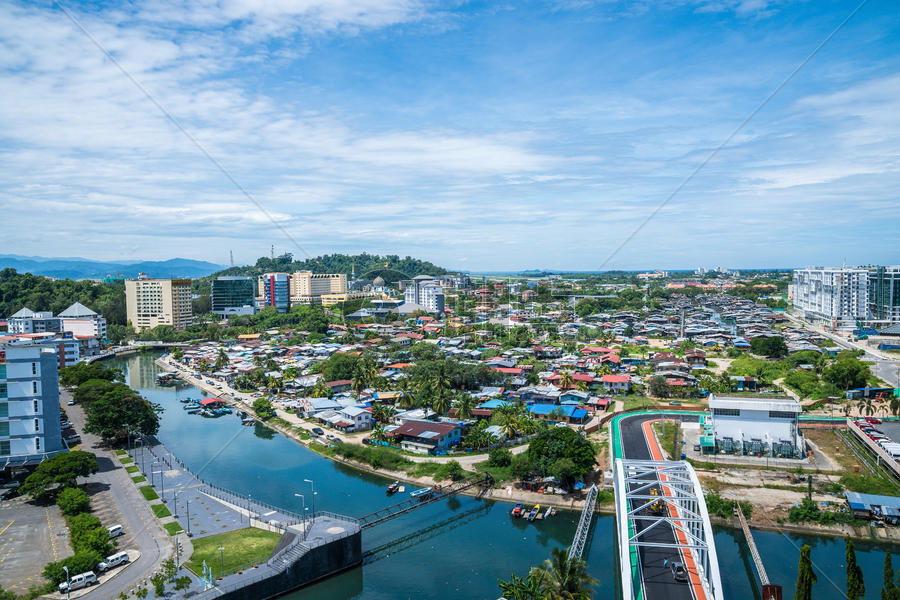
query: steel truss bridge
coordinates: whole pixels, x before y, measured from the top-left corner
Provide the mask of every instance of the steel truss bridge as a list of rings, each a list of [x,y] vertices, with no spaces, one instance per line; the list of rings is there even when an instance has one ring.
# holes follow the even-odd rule
[[[622,590],[624,600],[655,600],[662,598],[692,597],[698,600],[724,600],[718,562],[712,531],[701,486],[691,465],[684,461],[633,460],[617,458],[614,467],[616,508]],[[674,574],[664,572],[655,582],[645,581],[646,573],[642,559],[650,549],[659,550],[668,558],[653,567],[658,571],[675,559],[685,567],[688,580],[672,588]]]
[[[482,479],[471,481],[461,481],[439,489],[434,489],[422,496],[410,498],[358,518],[357,521],[363,530],[438,501],[453,495],[475,487],[480,488],[477,498],[483,498],[484,494],[492,488],[493,478],[487,475]]]

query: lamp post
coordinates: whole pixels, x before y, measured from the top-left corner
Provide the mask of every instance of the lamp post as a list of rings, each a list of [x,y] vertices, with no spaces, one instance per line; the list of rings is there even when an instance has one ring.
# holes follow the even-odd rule
[[[304,479],[304,482],[307,482],[311,484],[312,492],[312,508],[313,518],[315,518],[315,511],[316,513],[315,502],[317,494],[315,490],[314,480],[309,479]]]
[[[217,548],[220,552],[220,577],[224,577],[224,546],[221,546]]]
[[[304,539],[306,539],[306,532],[308,528],[305,519],[306,510],[305,501],[305,497],[301,494],[295,493],[294,496],[300,498],[302,502],[302,507],[303,509],[301,513],[302,522],[304,534]]]
[[[70,583],[69,570],[67,566],[63,566],[63,570],[65,571],[66,575],[66,580],[67,584],[66,589],[66,594],[67,600],[71,599],[70,598]]]
[[[188,537],[192,537],[190,526],[191,525],[190,521],[189,502],[189,497],[186,501],[187,524],[187,535]]]
[[[162,502],[165,503],[164,488],[164,470],[160,470],[156,471],[151,471],[152,474],[159,474],[161,483],[161,494]],[[153,480],[151,480],[152,485]]]
[[[176,519],[178,517],[177,498],[178,490],[173,491],[173,508],[172,506],[173,515]]]

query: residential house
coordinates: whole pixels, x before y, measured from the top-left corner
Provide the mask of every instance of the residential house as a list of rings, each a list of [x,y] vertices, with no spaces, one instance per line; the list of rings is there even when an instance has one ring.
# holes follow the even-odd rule
[[[618,375],[608,374],[602,376],[600,379],[601,385],[607,390],[612,393],[625,393],[629,392],[631,379],[629,375]]]
[[[387,434],[398,443],[402,449],[413,452],[425,454],[441,454],[460,443],[461,435],[461,427],[454,423],[426,421],[422,420],[408,420],[393,431]]]

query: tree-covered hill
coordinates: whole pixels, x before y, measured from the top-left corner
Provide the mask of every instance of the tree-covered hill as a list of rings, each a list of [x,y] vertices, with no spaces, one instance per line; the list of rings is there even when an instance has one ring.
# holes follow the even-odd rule
[[[356,255],[335,254],[325,255],[299,261],[294,259],[292,254],[288,253],[274,258],[264,257],[259,258],[255,265],[228,268],[201,279],[195,280],[195,291],[199,293],[208,293],[211,280],[218,276],[235,275],[256,276],[268,272],[289,272],[308,270],[317,273],[341,273],[350,274],[354,269],[357,277],[361,278],[368,273],[381,274],[389,271],[393,273],[400,272],[411,278],[423,274],[435,276],[447,274],[449,271],[432,263],[407,256],[402,258],[396,254],[383,256],[364,253]]]
[[[56,315],[76,301],[103,315],[110,324],[125,324],[126,318],[124,283],[96,283],[88,280],[74,281],[70,279],[52,280],[26,273],[18,273],[14,268],[0,269],[0,318],[8,317],[23,307],[36,311],[51,311]]]

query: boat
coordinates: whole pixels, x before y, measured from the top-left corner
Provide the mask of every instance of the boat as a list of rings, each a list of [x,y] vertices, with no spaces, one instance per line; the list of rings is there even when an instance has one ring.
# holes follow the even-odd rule
[[[193,403],[194,401],[194,400],[188,397],[186,398],[184,398],[180,399],[180,402],[183,403]]]
[[[386,489],[386,494],[391,495],[395,493],[399,490],[400,485],[399,481],[394,481],[394,482],[388,485]]]
[[[552,507],[548,507],[544,514],[543,515],[543,519],[547,519],[547,518],[556,514],[556,509]]]
[[[511,511],[511,516],[518,518],[522,518],[524,509],[522,503],[517,503]]]
[[[202,408],[201,405],[195,402],[191,402],[190,404],[186,404],[183,408],[185,410],[190,411],[190,410]]]
[[[540,505],[535,505],[526,518],[530,521],[534,521],[540,511]]]
[[[410,493],[411,498],[414,498],[420,500],[424,500],[430,498],[433,492],[432,488],[421,488]]]
[[[199,407],[193,407],[189,409],[191,410],[187,410],[187,414],[195,414],[200,413],[202,409]]]

